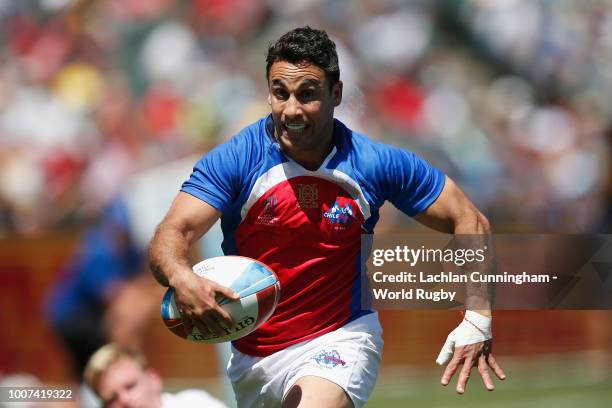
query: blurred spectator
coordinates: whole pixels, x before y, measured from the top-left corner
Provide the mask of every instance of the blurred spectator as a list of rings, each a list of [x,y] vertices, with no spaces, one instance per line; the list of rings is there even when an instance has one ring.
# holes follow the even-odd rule
[[[199,407],[216,408],[227,407],[223,403],[217,400],[204,391],[195,389],[185,390],[174,394],[162,393],[163,384],[161,379],[155,371],[147,366],[146,358],[141,352],[113,344],[106,344],[94,353],[88,363],[85,372],[86,383],[92,388],[102,401],[104,406],[110,408],[134,408],[138,407],[149,408]]]
[[[430,2],[304,0],[288,3],[274,0],[176,1],[27,0],[0,4],[0,234],[31,234],[81,225],[99,213],[120,190],[124,179],[131,174],[216,145],[267,110],[258,96],[266,92],[260,46],[289,27],[306,23],[327,29],[338,43],[346,95],[338,115],[379,138],[417,150],[461,182],[480,207],[485,209],[498,230],[592,231],[601,229],[609,198],[609,142],[605,137],[612,127],[612,5],[605,2],[582,3],[517,0]]]
[[[160,288],[156,288],[149,274],[143,274],[143,250],[135,244],[130,229],[130,219],[124,203],[116,199],[105,210],[101,218],[85,231],[72,261],[67,267],[50,295],[45,309],[48,313],[51,325],[64,343],[73,359],[75,378],[81,378],[86,363],[93,352],[111,339],[126,346],[141,347],[149,322],[161,296]]]
[[[176,161],[122,178],[122,185],[94,222],[83,231],[70,262],[60,274],[60,278],[49,293],[45,308],[50,323],[66,346],[75,363],[75,377],[80,379],[86,362],[93,352],[107,342],[111,341],[126,346],[142,348],[151,319],[158,313],[159,303],[163,294],[163,288],[156,284],[144,263],[144,255],[155,228],[174,198],[177,186],[190,174],[191,168],[197,157],[192,156]],[[92,185],[92,190],[108,188],[101,178]],[[113,173],[112,162],[108,161],[109,171]],[[101,196],[109,192],[102,191],[95,193]],[[105,174],[105,167],[100,167],[101,174]]]

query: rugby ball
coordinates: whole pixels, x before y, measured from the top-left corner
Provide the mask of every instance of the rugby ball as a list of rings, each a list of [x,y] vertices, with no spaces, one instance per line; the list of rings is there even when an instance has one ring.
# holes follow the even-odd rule
[[[231,315],[235,323],[234,327],[227,327],[221,323],[227,335],[221,336],[214,334],[201,334],[195,326],[189,334],[185,332],[181,315],[175,302],[174,291],[171,287],[166,291],[161,304],[161,316],[167,328],[179,337],[196,342],[211,343],[217,343],[239,339],[247,335],[256,329],[268,319],[274,311],[280,297],[280,284],[276,275],[268,266],[256,260],[240,256],[223,256],[206,259],[193,267],[193,272],[200,276],[230,288],[239,294],[240,299],[231,301],[226,298],[218,299],[218,303]]]

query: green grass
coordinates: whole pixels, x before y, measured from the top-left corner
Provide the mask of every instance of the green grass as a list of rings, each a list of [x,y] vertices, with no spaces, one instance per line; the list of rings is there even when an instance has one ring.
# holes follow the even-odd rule
[[[604,352],[585,352],[531,357],[517,357],[497,356],[508,377],[504,382],[495,379],[496,390],[492,392],[486,391],[476,370],[473,370],[465,395],[459,395],[455,392],[456,376],[446,388],[439,385],[442,369],[433,363],[428,366],[391,366],[384,364],[367,408],[417,408],[421,407],[434,408],[476,408],[480,407],[493,408],[607,408],[612,407],[612,354]],[[174,391],[187,388],[204,388],[219,398],[224,394],[219,378],[194,382],[194,381],[166,380],[166,388]]]
[[[608,355],[594,355],[590,353],[575,355],[564,355],[525,359],[500,359],[508,376],[506,381],[495,381],[496,389],[492,392],[486,391],[476,370],[472,373],[465,395],[458,395],[455,391],[456,378],[447,388],[439,385],[441,369],[403,366],[383,369],[378,383],[368,405],[372,408],[415,407],[469,407],[506,408],[514,407],[595,408],[612,406],[612,366]]]

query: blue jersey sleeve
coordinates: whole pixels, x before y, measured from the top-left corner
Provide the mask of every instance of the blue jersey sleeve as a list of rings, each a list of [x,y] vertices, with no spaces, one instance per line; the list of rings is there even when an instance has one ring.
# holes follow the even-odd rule
[[[189,194],[206,202],[224,214],[239,192],[240,186],[240,163],[239,144],[235,138],[227,142],[216,147],[203,157],[197,162],[189,179],[182,184],[181,191]]]
[[[412,152],[394,147],[390,147],[383,152],[382,163],[382,177],[386,192],[386,199],[403,212],[410,216],[416,215],[424,211],[438,198],[445,184],[445,174]]]

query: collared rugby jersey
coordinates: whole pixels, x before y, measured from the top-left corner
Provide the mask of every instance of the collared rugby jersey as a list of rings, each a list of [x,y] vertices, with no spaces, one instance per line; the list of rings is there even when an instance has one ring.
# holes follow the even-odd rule
[[[195,165],[192,175],[183,185],[181,190],[210,204],[222,213],[221,224],[224,236],[222,247],[225,254],[251,257],[268,265],[276,272],[281,284],[281,297],[276,309],[270,319],[250,335],[233,342],[238,350],[249,355],[266,356],[292,345],[334,330],[372,310],[362,310],[361,234],[372,234],[379,217],[379,208],[388,200],[410,217],[420,213],[436,200],[444,186],[444,174],[411,152],[373,141],[334,120],[333,149],[316,171],[309,171],[282,153],[275,139],[272,117],[268,115],[244,129],[229,141],[214,148]]]

